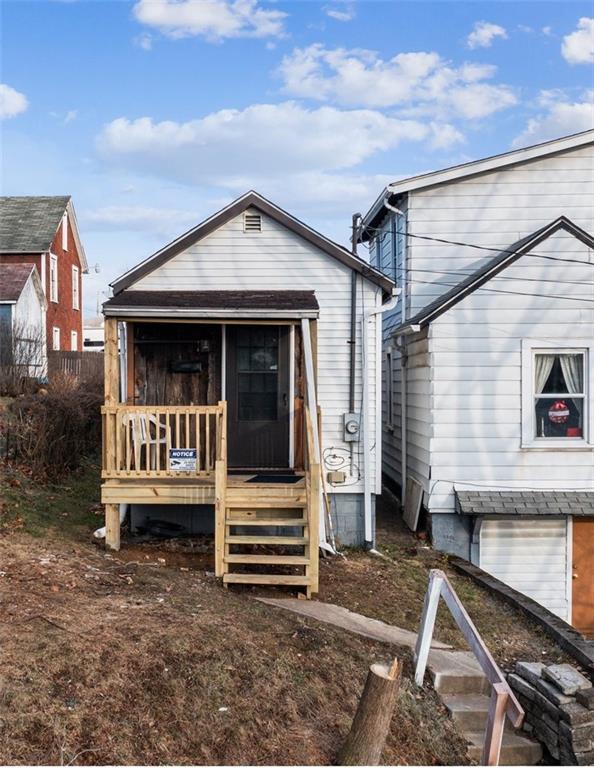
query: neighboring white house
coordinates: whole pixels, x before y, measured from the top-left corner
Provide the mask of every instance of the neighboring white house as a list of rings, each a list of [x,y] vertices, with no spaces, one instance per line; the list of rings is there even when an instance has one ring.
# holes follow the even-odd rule
[[[83,351],[104,352],[104,324],[102,316],[85,319],[83,326]]]
[[[470,560],[586,631],[594,631],[594,247],[594,130],[483,160],[390,184],[362,222],[362,240],[371,242],[371,263],[395,277],[404,299],[384,324],[383,472],[401,488],[403,478],[421,485],[434,545]]]
[[[392,305],[393,281],[255,192],[250,191],[113,282],[114,297],[104,304],[104,314],[127,326],[125,351],[128,388],[123,397],[130,405],[208,404],[227,399],[229,410],[228,432],[229,466],[253,469],[298,470],[303,460],[302,429],[303,386],[309,376],[301,320],[307,317],[317,329],[314,340],[316,400],[321,410],[321,457],[336,533],[341,543],[374,545],[375,495],[381,493],[380,387],[381,377],[381,312]],[[195,514],[187,525],[193,525],[198,518]]]
[[[42,379],[47,375],[47,351],[45,322],[46,300],[35,264],[23,264],[0,264],[0,365],[8,366],[18,372],[18,376]]]

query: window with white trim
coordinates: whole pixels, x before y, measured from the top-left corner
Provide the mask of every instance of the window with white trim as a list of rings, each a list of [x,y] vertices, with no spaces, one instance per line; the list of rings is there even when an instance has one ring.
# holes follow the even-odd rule
[[[77,331],[71,331],[71,351],[78,351],[78,335]]]
[[[50,301],[58,303],[58,267],[57,256],[53,254],[50,254]]]
[[[522,442],[525,447],[570,447],[591,442],[594,437],[591,408],[593,379],[591,368],[594,344],[566,347],[540,344],[536,342],[524,342],[523,354],[522,419]]]
[[[62,249],[67,252],[68,249],[68,216],[66,212],[64,212],[62,220]]]
[[[80,287],[79,289],[80,281],[79,268],[73,265],[72,270],[72,303],[73,309],[78,310],[80,309]]]
[[[55,352],[60,350],[60,329],[57,327],[53,327],[52,332],[52,348]]]

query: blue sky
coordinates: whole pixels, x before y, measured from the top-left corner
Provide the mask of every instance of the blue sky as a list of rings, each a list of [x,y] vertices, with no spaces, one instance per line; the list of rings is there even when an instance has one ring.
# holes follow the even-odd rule
[[[389,1],[267,2],[263,0],[137,0],[133,2],[72,0],[3,0],[0,107],[2,140],[1,194],[72,194],[89,263],[101,268],[86,279],[85,308],[93,315],[98,297],[118,274],[248,189],[254,188],[333,238],[346,244],[352,211],[365,211],[388,181],[593,127],[594,51],[594,15],[592,2],[411,2]]]

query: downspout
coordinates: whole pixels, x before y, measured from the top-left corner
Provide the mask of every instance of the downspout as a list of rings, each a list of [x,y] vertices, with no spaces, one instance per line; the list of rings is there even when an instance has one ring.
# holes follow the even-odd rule
[[[355,413],[356,354],[357,291],[357,272],[353,269],[351,272],[351,292],[350,307],[351,311],[350,322],[350,337],[349,341],[350,349],[349,404],[349,413]],[[362,217],[360,213],[355,213],[352,217],[352,254],[357,257],[357,245],[358,241],[360,224]],[[352,478],[354,471],[354,442],[349,442],[349,473]]]
[[[371,318],[391,310],[396,306],[400,292],[399,288],[394,288],[392,296],[385,304],[364,314],[361,321],[362,349],[362,417],[363,465],[364,495],[364,532],[366,549],[373,549],[372,510],[371,498],[372,494],[371,481],[371,454],[372,446],[371,442],[372,432],[371,421],[369,412],[368,349],[367,337],[368,325]],[[376,361],[376,365],[381,365],[381,360]]]
[[[402,335],[397,343],[401,358],[401,505],[403,510],[406,502],[407,453],[407,362],[408,354],[404,342],[404,338]]]

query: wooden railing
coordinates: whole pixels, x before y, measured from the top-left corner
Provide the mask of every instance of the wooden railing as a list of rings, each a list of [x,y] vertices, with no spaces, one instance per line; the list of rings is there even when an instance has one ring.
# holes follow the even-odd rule
[[[214,476],[216,462],[224,458],[226,463],[226,403],[220,402],[215,406],[151,406],[107,405],[102,407],[103,433],[103,449],[102,478],[170,478],[207,477]],[[185,451],[186,454],[176,455],[175,451]]]
[[[305,429],[306,433],[305,448],[305,468],[308,524],[309,538],[309,564],[306,568],[307,574],[311,580],[308,592],[318,593],[319,583],[319,533],[321,502],[321,472],[319,452],[316,452],[313,428],[312,415],[307,403],[305,409]]]
[[[416,685],[422,686],[432,640],[439,598],[442,597],[456,623],[463,634],[491,686],[491,698],[487,722],[481,765],[493,766],[498,765],[500,755],[506,716],[515,728],[519,728],[524,721],[525,713],[508,684],[506,679],[485,644],[443,570],[432,569],[430,573],[429,583],[424,603],[420,629],[415,650],[416,669],[415,674]]]

